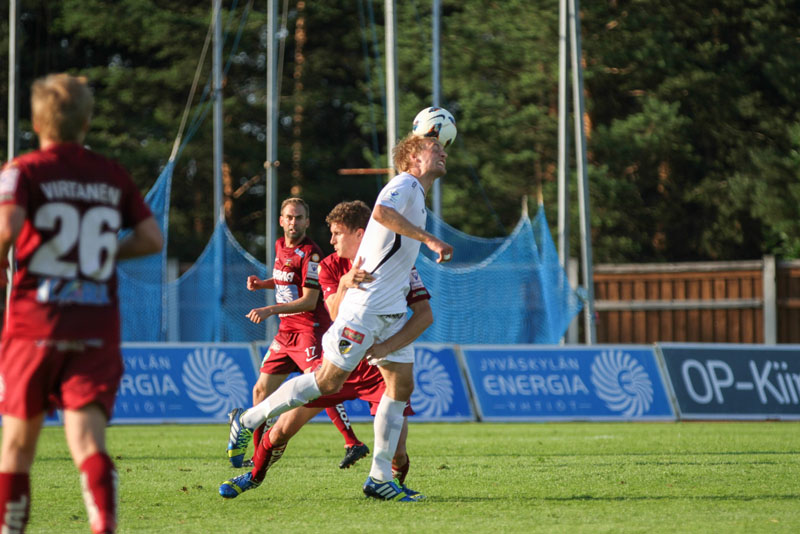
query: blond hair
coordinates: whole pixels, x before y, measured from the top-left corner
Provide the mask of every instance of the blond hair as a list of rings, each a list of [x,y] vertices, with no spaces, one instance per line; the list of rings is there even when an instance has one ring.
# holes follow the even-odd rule
[[[57,142],[81,142],[91,116],[94,100],[86,78],[73,76],[64,73],[50,75],[36,80],[32,87],[31,102],[33,122],[39,136]]]
[[[396,144],[393,150],[393,160],[395,169],[400,172],[407,172],[412,166],[412,157],[425,149],[427,144],[439,142],[434,138],[429,138],[417,136],[412,133],[408,135]]]

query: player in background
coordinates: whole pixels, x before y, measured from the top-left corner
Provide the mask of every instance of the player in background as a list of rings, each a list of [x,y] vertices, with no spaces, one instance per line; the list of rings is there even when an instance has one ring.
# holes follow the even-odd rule
[[[74,463],[79,470],[83,494],[92,533],[116,532],[118,475],[106,450],[105,431],[124,369],[120,349],[120,329],[116,267],[117,260],[156,253],[164,246],[160,229],[132,180],[121,166],[81,146],[87,132],[94,100],[85,78],[56,73],[35,81],[31,96],[33,126],[41,147],[8,163],[0,174],[0,256],[4,262],[14,245],[16,267],[3,331],[0,355],[0,408],[3,423],[0,468],[0,532],[24,532],[30,512],[30,472],[45,413],[56,407],[62,408],[65,436]],[[132,228],[126,238],[118,241],[118,230]]]
[[[321,336],[332,323],[320,295],[318,269],[322,251],[306,234],[310,221],[310,211],[306,202],[299,198],[293,197],[282,202],[279,222],[285,234],[275,243],[275,259],[272,278],[261,280],[255,275],[248,276],[247,285],[248,290],[274,289],[276,304],[251,310],[246,316],[255,323],[259,323],[273,315],[278,315],[280,325],[277,333],[263,359],[260,374],[252,391],[253,405],[257,404],[278,388],[291,372],[309,372],[321,359]],[[345,440],[345,454],[339,468],[348,468],[369,453],[368,447],[357,438],[348,418],[343,405],[329,407],[326,412]],[[228,448],[228,455],[231,463],[235,468],[244,465],[245,448]],[[253,433],[256,447],[267,425],[262,423]],[[239,416],[242,409],[235,409],[228,414],[231,420]]]
[[[226,481],[219,487],[220,494],[225,498],[234,498],[243,492],[256,488],[262,483],[269,468],[282,457],[289,440],[324,407],[348,400],[360,398],[370,403],[373,416],[385,389],[385,384],[379,370],[368,363],[368,359],[375,358],[379,360],[388,354],[406,346],[419,337],[433,322],[433,314],[428,301],[431,298],[414,268],[410,278],[410,291],[405,299],[413,314],[401,330],[386,340],[375,344],[367,352],[367,359],[362,360],[338,393],[322,397],[306,405],[282,414],[258,446],[254,455],[254,467],[252,471]],[[332,234],[331,243],[336,251],[320,263],[320,282],[324,298],[332,319],[337,317],[340,300],[349,288],[359,288],[361,283],[373,281],[373,277],[351,261],[357,251],[370,215],[370,208],[361,201],[339,203],[326,218]],[[404,484],[410,465],[406,444],[408,427],[406,418],[392,463],[393,476],[409,499],[423,498]],[[407,406],[403,415],[412,415],[413,411]]]
[[[437,263],[452,260],[453,247],[424,230],[426,217],[425,194],[435,181],[446,173],[446,153],[438,140],[408,135],[394,149],[394,165],[400,172],[380,192],[356,257],[363,260],[360,267],[374,276],[374,281],[361,284],[360,290],[348,290],[339,307],[338,316],[323,338],[323,361],[317,371],[288,380],[263,401],[231,421],[229,448],[238,447],[249,440],[252,430],[270,418],[323,396],[338,392],[372,345],[377,341],[388,338],[401,329],[406,320],[405,296],[408,290],[408,275],[423,243],[438,256]],[[376,413],[374,424],[374,452],[371,471],[363,487],[364,493],[370,497],[389,500],[409,500],[402,487],[392,480],[391,464],[403,426],[403,413],[413,391],[413,349],[406,347],[378,360],[374,358],[386,382],[386,389]]]

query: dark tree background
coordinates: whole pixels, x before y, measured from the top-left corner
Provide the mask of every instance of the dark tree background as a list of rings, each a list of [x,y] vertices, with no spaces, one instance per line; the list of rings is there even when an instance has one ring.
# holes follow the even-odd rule
[[[784,258],[800,258],[800,38],[800,1],[780,0],[661,3],[614,0],[582,4],[582,32],[594,262],[632,262],[753,259],[770,252]],[[443,217],[466,233],[483,236],[504,235],[518,222],[523,195],[534,199],[540,186],[553,225],[557,214],[557,173],[558,3],[539,0],[444,0],[442,24],[442,102],[458,119],[459,137],[449,151],[448,174],[443,183]],[[98,104],[87,144],[123,162],[144,192],[151,186],[170,154],[208,29],[212,1],[174,0],[21,0],[19,29],[21,152],[35,148],[28,106],[28,88],[35,77],[65,70],[90,77]],[[312,237],[327,248],[326,212],[339,200],[359,198],[372,203],[381,184],[380,178],[338,176],[339,168],[386,167],[382,0],[338,0],[327,2],[289,1],[281,93],[279,189],[281,196],[300,194],[312,204]],[[258,258],[265,258],[264,198],[266,38],[266,2],[223,1],[226,38],[224,59],[231,58],[224,89],[225,190],[228,224],[244,246]],[[210,113],[178,160],[173,185],[169,254],[187,263],[197,258],[213,229],[212,130]],[[397,1],[401,137],[417,111],[432,101],[430,0]],[[209,51],[193,112],[210,77]],[[0,29],[3,51],[8,48],[7,10]],[[0,98],[7,101],[8,79],[0,81]],[[234,48],[238,27],[248,9],[240,41]],[[0,68],[8,72],[7,54],[1,55]],[[571,216],[577,229],[577,204],[574,200]],[[3,152],[8,131],[0,124]]]

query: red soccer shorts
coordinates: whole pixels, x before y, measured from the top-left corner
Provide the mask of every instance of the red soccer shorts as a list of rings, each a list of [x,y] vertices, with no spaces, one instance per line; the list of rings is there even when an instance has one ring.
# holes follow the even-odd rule
[[[97,402],[111,419],[116,394],[124,369],[120,348],[118,344],[105,341],[94,344],[73,341],[55,342],[45,342],[32,339],[4,339],[0,351],[0,413],[24,419],[28,419],[46,411],[51,411],[55,408],[76,410]]]
[[[318,365],[321,361],[321,339],[323,332],[318,331],[310,332],[285,332],[279,331],[273,340],[262,361],[260,372],[266,374],[289,374],[293,372],[303,372]]]
[[[385,383],[377,367],[369,365],[366,361],[362,360],[345,382],[341,390],[337,393],[321,397],[305,405],[309,407],[321,407],[325,408],[335,406],[347,400],[360,399],[370,403],[370,413],[374,416],[380,401],[386,389]],[[416,413],[411,409],[410,404],[407,404],[404,413],[405,417]]]

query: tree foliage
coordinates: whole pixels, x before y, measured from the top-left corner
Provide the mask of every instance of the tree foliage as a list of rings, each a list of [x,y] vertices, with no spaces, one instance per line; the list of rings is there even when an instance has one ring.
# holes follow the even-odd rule
[[[626,262],[756,258],[770,252],[785,258],[800,258],[800,39],[800,3],[796,0],[726,0],[709,4],[611,0],[583,3],[581,11],[593,250],[596,262]],[[443,182],[443,216],[454,226],[473,235],[494,236],[508,232],[518,220],[522,197],[535,198],[540,187],[552,221],[557,213],[558,4],[539,0],[443,0],[441,46],[442,102],[458,119],[459,136],[449,152],[448,173]],[[124,163],[143,191],[150,187],[169,157],[208,30],[211,2],[139,0],[22,0],[20,10],[20,78],[21,152],[35,148],[26,98],[33,78],[61,70],[88,75],[96,92],[96,113],[87,143]],[[279,193],[303,195],[312,205],[312,236],[323,246],[328,240],[323,216],[339,200],[359,198],[372,203],[383,179],[339,176],[338,168],[387,167],[383,2],[376,0],[340,0],[336,2],[289,2],[281,87],[279,139]],[[228,223],[243,245],[258,258],[265,257],[264,185],[267,16],[265,2],[225,0],[223,14],[226,37],[224,58],[230,60],[224,91],[225,161],[228,167]],[[187,263],[195,260],[213,229],[212,127],[209,113],[179,158],[174,178],[169,253]],[[432,101],[430,0],[397,1],[399,137],[408,132],[413,115]],[[209,51],[192,110],[196,113],[210,76]],[[572,228],[577,228],[577,202],[572,184]],[[573,253],[577,253],[577,232],[573,232]],[[8,87],[2,84],[0,98],[6,99]],[[7,70],[7,56],[2,55],[0,67]]]

